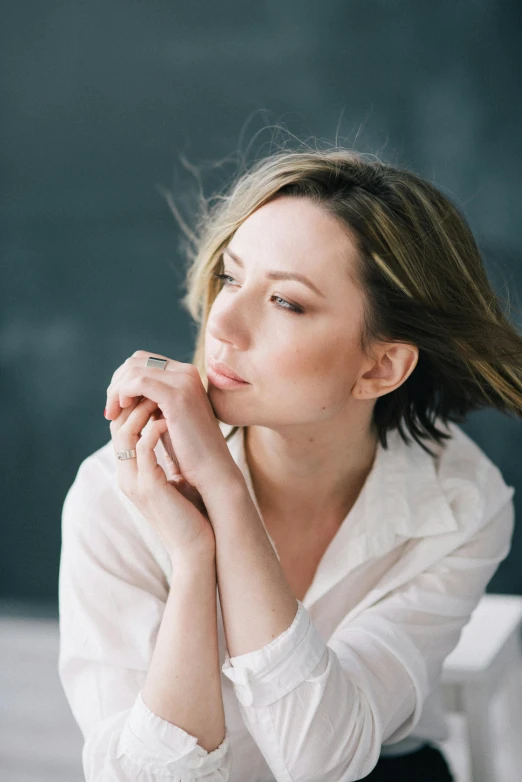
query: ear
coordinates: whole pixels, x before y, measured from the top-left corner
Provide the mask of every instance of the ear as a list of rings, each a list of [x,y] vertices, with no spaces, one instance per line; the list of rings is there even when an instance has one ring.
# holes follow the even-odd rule
[[[378,397],[391,392],[401,385],[413,371],[418,361],[419,352],[417,346],[407,343],[388,343],[375,351],[375,357],[368,360],[371,365],[368,369],[364,369],[352,389],[352,395],[358,399],[369,399]]]

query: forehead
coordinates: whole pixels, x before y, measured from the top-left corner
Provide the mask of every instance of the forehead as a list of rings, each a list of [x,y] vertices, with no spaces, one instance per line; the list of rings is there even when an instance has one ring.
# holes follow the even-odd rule
[[[338,278],[340,271],[346,276],[347,270],[352,270],[357,251],[356,245],[347,228],[339,219],[311,199],[285,196],[263,205],[250,215],[239,227],[229,242],[230,247],[242,257],[247,265],[265,265],[277,263],[290,270],[312,272],[320,270],[323,275],[332,274]]]

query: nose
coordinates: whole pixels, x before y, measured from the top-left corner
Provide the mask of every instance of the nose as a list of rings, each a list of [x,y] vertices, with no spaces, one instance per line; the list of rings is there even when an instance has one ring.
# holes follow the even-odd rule
[[[245,350],[248,344],[249,337],[247,303],[242,301],[240,294],[237,292],[232,295],[224,291],[214,302],[210,311],[207,323],[207,333],[216,340],[233,344],[239,350]]]

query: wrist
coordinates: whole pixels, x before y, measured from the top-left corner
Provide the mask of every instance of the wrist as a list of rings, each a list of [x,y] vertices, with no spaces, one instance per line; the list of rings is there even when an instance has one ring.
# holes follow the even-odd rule
[[[216,561],[215,557],[202,556],[198,558],[194,557],[184,558],[176,554],[177,555],[171,556],[172,571],[171,580],[171,587],[174,582],[192,583],[195,582],[202,584],[206,577],[208,576],[212,579],[217,581]]]
[[[215,481],[213,489],[205,500],[205,504],[209,518],[215,534],[215,540],[222,534],[223,530],[233,531],[235,525],[239,524],[243,527],[250,524],[253,518],[260,522],[258,513],[243,475],[240,472],[240,477],[233,478],[227,481]]]
[[[236,495],[244,490],[248,491],[243,474],[235,462],[231,465],[227,465],[224,469],[218,470],[214,470],[203,483],[199,491],[207,510],[217,496],[223,497]]]
[[[209,546],[208,544],[202,545],[195,544],[189,548],[189,547],[168,550],[169,555],[172,565],[173,572],[192,574],[194,572],[206,567],[215,566],[216,559],[215,538],[214,539],[214,546]]]

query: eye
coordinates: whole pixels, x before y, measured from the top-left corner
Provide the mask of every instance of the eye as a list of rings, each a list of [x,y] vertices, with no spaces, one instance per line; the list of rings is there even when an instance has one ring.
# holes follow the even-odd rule
[[[296,314],[304,314],[304,310],[290,303],[278,296],[274,295],[270,299],[277,299],[284,304],[278,304],[276,301],[276,306],[280,308]],[[222,280],[225,287],[230,284],[225,280],[234,280],[231,276],[226,274],[214,273],[213,277],[217,279]]]

